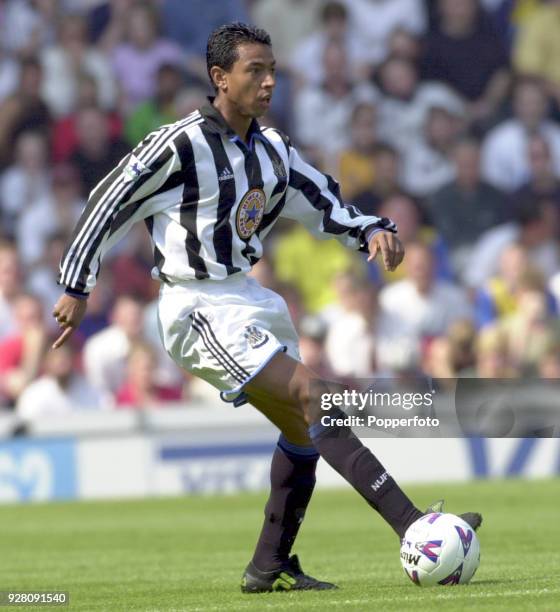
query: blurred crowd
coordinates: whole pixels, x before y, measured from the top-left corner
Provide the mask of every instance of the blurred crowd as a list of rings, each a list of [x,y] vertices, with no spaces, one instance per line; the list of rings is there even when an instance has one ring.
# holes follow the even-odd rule
[[[339,180],[343,197],[366,212],[395,219],[407,251],[405,263],[392,274],[332,241],[316,241],[302,228],[282,220],[268,240],[266,254],[252,271],[261,283],[284,295],[301,336],[301,358],[320,375],[345,379],[377,376],[488,377],[560,377],[560,0],[2,0],[0,8],[0,405],[25,417],[83,409],[142,408],[217,396],[215,392],[177,369],[160,346],[156,320],[157,284],[149,275],[154,260],[145,227],[137,226],[106,258],[84,322],[71,343],[56,351],[48,350],[57,331],[50,312],[62,289],[55,283],[62,251],[92,188],[147,132],[184,116],[202,104],[209,93],[204,54],[208,33],[220,24],[238,20],[254,23],[269,31],[278,63],[277,86],[270,114],[260,122],[285,130],[307,159]]]

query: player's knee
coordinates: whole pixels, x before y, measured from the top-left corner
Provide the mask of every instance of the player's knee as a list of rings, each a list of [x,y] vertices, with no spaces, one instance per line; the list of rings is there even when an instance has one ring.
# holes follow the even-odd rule
[[[307,424],[310,425],[316,422],[320,419],[323,402],[325,395],[330,393],[329,386],[326,381],[306,375],[301,375],[292,388],[291,398],[300,409]]]

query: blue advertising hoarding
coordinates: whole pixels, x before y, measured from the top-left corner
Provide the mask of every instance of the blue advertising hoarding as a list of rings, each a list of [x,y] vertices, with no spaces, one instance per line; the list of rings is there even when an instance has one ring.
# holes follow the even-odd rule
[[[21,438],[0,443],[0,503],[59,500],[76,498],[77,493],[76,456],[76,445],[73,438],[41,439],[25,439]]]

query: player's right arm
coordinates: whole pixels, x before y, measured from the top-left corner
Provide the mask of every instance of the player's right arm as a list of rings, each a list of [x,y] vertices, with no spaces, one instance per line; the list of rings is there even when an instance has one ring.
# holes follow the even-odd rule
[[[87,299],[75,297],[65,293],[58,300],[53,309],[53,315],[57,321],[62,332],[53,344],[51,348],[56,349],[63,345],[66,341],[79,326],[87,310]]]
[[[164,192],[171,177],[181,170],[181,161],[175,146],[167,131],[162,129],[152,133],[118,164],[92,191],[60,263],[59,285],[65,285],[65,293],[59,300],[52,311],[63,331],[52,347],[60,347],[78,326],[86,312],[88,295],[95,285],[102,257],[138,221],[161,211],[168,205],[164,198],[154,198],[156,194]]]
[[[86,206],[77,224],[60,264],[59,284],[64,285],[71,294],[78,296],[87,296],[95,285],[101,259],[106,252],[138,221],[158,212],[151,199],[164,186],[167,179],[181,168],[180,160],[172,140],[162,131],[156,131],[150,135],[128,155],[123,158],[116,168],[105,177],[91,192]]]

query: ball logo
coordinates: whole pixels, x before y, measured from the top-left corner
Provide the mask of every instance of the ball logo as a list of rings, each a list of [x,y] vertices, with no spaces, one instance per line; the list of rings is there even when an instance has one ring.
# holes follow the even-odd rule
[[[421,542],[417,542],[415,546],[418,551],[419,551],[431,561],[435,563],[437,562],[439,555],[439,550],[442,546],[442,540],[433,540],[431,541]]]
[[[420,560],[421,556],[422,555],[415,555],[415,554],[402,551],[401,554],[401,559],[405,561],[408,564],[417,566]]]
[[[433,524],[441,515],[441,513],[433,513],[423,518],[427,518],[427,521],[429,524]]]
[[[405,571],[409,577],[412,582],[418,586],[420,586],[420,581],[419,577],[418,572],[417,570],[413,570],[409,571],[409,570],[405,568]]]
[[[257,230],[263,218],[266,201],[265,193],[262,189],[256,188],[247,192],[243,197],[237,209],[236,224],[238,234],[244,240],[248,240]]]
[[[446,585],[451,586],[459,584],[461,577],[463,569],[463,564],[461,563],[459,567],[447,577],[437,582],[441,585]]]
[[[460,526],[454,526],[459,536],[463,549],[464,555],[466,556],[470,548],[472,541],[473,536],[473,532],[468,529],[466,533]]]

